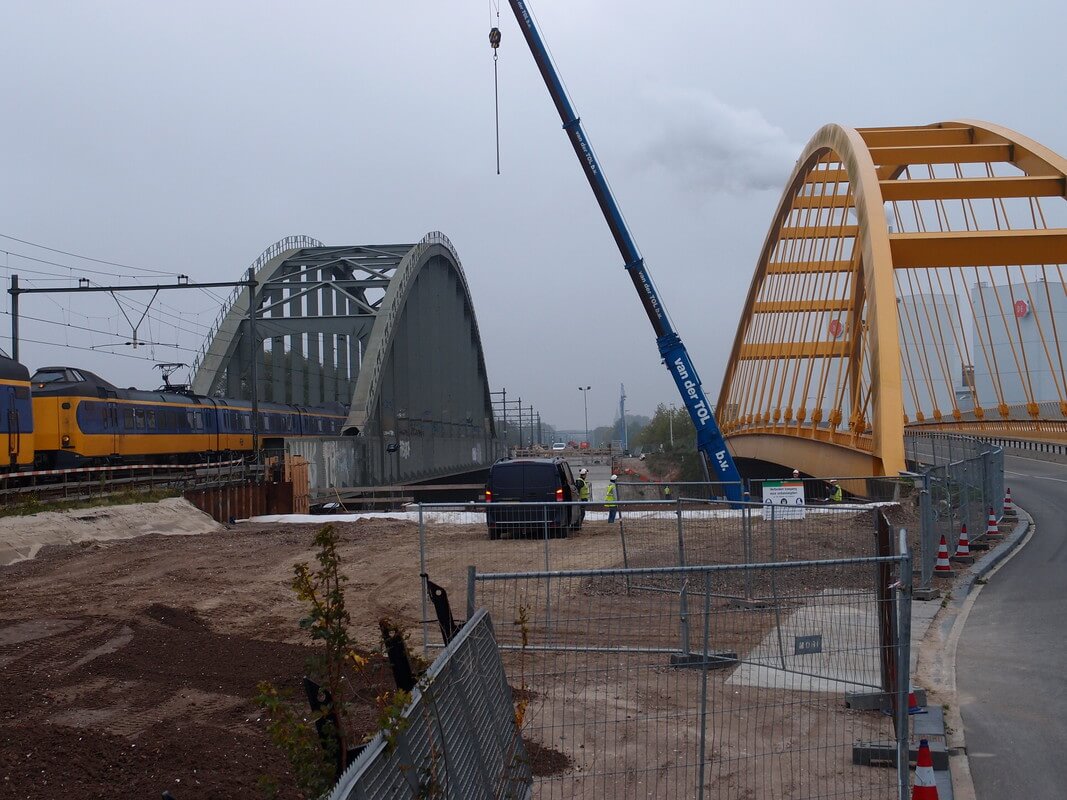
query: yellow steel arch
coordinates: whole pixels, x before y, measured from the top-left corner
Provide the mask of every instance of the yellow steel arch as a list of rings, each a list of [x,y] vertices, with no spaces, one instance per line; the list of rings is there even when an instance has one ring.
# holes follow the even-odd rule
[[[717,412],[735,455],[794,465],[814,474],[892,474],[904,468],[903,431],[912,427],[1067,437],[1067,303],[1067,285],[1062,268],[1067,259],[1067,161],[1046,147],[1003,127],[964,120],[926,126],[854,129],[828,124],[811,138],[793,170],[760,253],[721,389]]]

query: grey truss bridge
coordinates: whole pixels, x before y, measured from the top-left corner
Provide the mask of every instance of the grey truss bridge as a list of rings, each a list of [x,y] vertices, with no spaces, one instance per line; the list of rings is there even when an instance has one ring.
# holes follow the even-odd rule
[[[258,401],[313,406],[336,402],[348,407],[344,433],[358,453],[359,466],[353,479],[361,485],[418,481],[475,471],[492,462],[496,451],[488,383],[479,331],[466,279],[457,253],[445,235],[434,231],[415,244],[328,246],[306,236],[287,237],[268,248],[253,265],[256,290],[240,287],[230,295],[193,365],[192,389],[199,394],[252,399],[251,360],[255,357]],[[254,304],[254,341],[250,341],[250,304]]]

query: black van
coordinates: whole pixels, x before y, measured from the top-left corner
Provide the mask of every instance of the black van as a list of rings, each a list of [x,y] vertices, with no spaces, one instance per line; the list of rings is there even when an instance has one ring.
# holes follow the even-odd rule
[[[546,528],[550,537],[566,537],[569,530],[579,530],[581,526],[581,507],[577,505],[578,495],[573,474],[567,461],[561,458],[527,458],[523,459],[502,459],[491,466],[486,489],[486,517],[490,539],[499,539],[503,532],[535,535],[544,535]],[[529,508],[510,506],[493,507],[498,503],[531,503]]]

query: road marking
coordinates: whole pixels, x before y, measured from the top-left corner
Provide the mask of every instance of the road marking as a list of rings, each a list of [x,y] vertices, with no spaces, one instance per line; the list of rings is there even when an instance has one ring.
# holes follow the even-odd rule
[[[1005,470],[1004,475],[1011,475],[1021,477],[1060,482],[1067,483],[1067,479],[1036,475]]]
[[[1051,461],[1044,459],[1040,459],[1015,455],[1009,454],[1005,454],[1005,458],[1032,461],[1048,465],[1053,465],[1066,466],[1061,462]]]

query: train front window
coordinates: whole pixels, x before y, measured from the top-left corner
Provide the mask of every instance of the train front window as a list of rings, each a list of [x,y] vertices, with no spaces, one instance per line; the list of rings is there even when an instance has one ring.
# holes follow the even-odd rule
[[[32,377],[31,382],[43,385],[46,384],[67,381],[66,370],[38,370]]]

